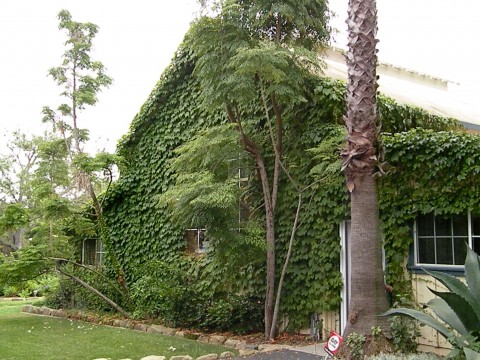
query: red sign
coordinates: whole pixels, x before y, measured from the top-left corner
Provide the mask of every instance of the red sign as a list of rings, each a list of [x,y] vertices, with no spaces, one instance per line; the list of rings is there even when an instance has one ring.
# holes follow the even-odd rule
[[[324,348],[325,351],[330,355],[335,355],[339,349],[340,345],[342,344],[343,340],[342,336],[341,336],[332,330]]]

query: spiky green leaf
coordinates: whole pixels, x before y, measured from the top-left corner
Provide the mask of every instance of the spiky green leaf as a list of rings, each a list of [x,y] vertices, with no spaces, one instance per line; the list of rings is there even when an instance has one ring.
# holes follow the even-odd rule
[[[429,270],[424,269],[425,272],[438,280],[444,285],[452,292],[460,296],[466,300],[470,306],[477,318],[480,319],[480,304],[473,295],[467,286],[457,278],[449,274],[437,271]]]
[[[395,308],[388,311],[382,314],[381,316],[402,315],[408,316],[413,318],[417,320],[421,323],[429,326],[436,330],[443,336],[447,339],[455,335],[454,333],[441,323],[435,319],[431,316],[423,312],[416,310],[404,308]]]
[[[480,328],[480,323],[479,319],[475,314],[472,308],[468,302],[464,297],[458,294],[451,292],[438,292],[430,289],[431,292],[444,300],[452,310],[458,317],[467,330],[470,333]]]
[[[443,321],[462,335],[467,335],[468,331],[458,316],[447,303],[446,301],[441,298],[434,298],[427,303],[428,307]]]
[[[468,360],[476,360],[480,359],[480,353],[474,351],[468,348],[464,348],[465,355],[467,359]]]
[[[479,257],[475,252],[475,251],[468,247],[466,260],[465,265],[465,278],[467,282],[469,288],[471,292],[477,303],[480,303],[480,261]]]

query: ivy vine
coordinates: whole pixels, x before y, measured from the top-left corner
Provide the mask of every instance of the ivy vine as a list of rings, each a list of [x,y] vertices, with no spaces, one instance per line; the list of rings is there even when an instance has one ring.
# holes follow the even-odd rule
[[[177,227],[164,208],[158,205],[157,198],[172,184],[174,177],[167,164],[174,154],[173,150],[190,139],[199,131],[226,122],[221,114],[209,111],[201,101],[199,83],[195,76],[195,61],[187,48],[182,46],[133,121],[129,133],[119,142],[118,153],[125,158],[127,165],[105,201],[105,217],[109,227],[115,254],[123,269],[127,281],[135,281],[141,264],[153,259],[168,262],[182,262],[191,274],[199,274],[207,289],[218,288],[222,273],[221,267],[207,259],[189,259],[184,252],[183,229]],[[282,311],[289,316],[291,327],[296,328],[307,325],[311,314],[337,309],[340,303],[341,276],[339,268],[340,244],[338,226],[348,215],[348,195],[345,188],[343,175],[339,172],[327,181],[319,181],[319,175],[311,174],[311,169],[323,161],[329,166],[332,158],[314,159],[307,150],[319,146],[334,135],[324,124],[341,125],[345,106],[345,83],[312,75],[307,81],[309,89],[306,103],[297,105],[296,111],[298,121],[289,125],[285,135],[285,162],[294,177],[302,179],[304,187],[313,184],[304,193],[305,200],[285,283]],[[390,174],[382,179],[381,204],[384,235],[388,246],[389,279],[406,282],[400,276],[403,258],[397,258],[395,253],[405,254],[410,243],[408,223],[418,211],[427,211],[429,198],[414,186],[410,178],[413,174],[419,186],[431,180],[431,172],[443,165],[445,174],[449,164],[432,154],[412,159],[413,154],[421,152],[427,141],[421,143],[415,135],[436,133],[413,130],[409,133],[383,136]],[[397,104],[391,99],[379,97],[380,120],[383,128],[393,132],[402,132],[419,127],[431,128],[437,131],[456,128],[454,120],[431,115],[420,109]],[[297,191],[284,178],[278,201],[278,263],[283,262],[288,244],[297,198]],[[263,267],[244,269],[234,285],[261,295],[264,284]],[[433,185],[429,189],[435,201],[431,206],[442,205],[444,209],[460,211],[460,196],[452,204],[450,196],[434,197]],[[473,189],[472,173],[468,172],[462,181]],[[458,146],[447,134],[444,138],[435,140]],[[465,197],[469,191],[456,189],[456,194]],[[453,155],[454,149],[444,148],[445,155]],[[409,157],[412,163],[408,169],[400,166],[408,163]],[[412,203],[413,197],[422,201]],[[451,192],[455,188],[452,177]],[[431,162],[424,168],[423,161]]]
[[[393,286],[395,292],[401,294],[411,294],[411,283],[405,275],[405,267],[410,247],[413,243],[412,230],[413,221],[420,214],[434,213],[438,215],[448,215],[465,213],[480,210],[480,139],[478,135],[463,132],[435,131],[428,129],[414,129],[407,132],[383,135],[385,156],[388,161],[387,175],[382,178],[379,188],[379,200],[387,266],[387,282]]]

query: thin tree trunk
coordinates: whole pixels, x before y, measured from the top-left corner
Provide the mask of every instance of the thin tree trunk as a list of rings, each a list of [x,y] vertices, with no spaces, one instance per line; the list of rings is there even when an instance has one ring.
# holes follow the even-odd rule
[[[275,253],[275,232],[274,205],[272,196],[276,194],[276,190],[271,190],[267,170],[263,159],[257,146],[243,131],[242,124],[238,112],[227,102],[226,107],[227,115],[231,123],[235,124],[242,144],[245,151],[250,154],[256,163],[258,174],[261,180],[265,211],[266,243],[267,241],[266,268],[266,286],[264,310],[265,322],[265,338],[269,340],[274,308],[275,284],[275,268],[276,264]],[[278,181],[274,181],[273,188],[278,185]],[[279,162],[278,156],[276,156],[274,161]],[[276,163],[276,166],[280,165]]]
[[[281,295],[283,287],[284,280],[291,255],[294,241],[298,224],[299,216],[302,203],[302,193],[300,192],[298,196],[298,201],[297,208],[293,225],[287,253],[282,270],[280,278],[278,283],[277,292],[275,300],[275,303],[270,331],[270,339],[274,339],[277,333],[277,324],[280,306],[281,299]]]
[[[100,298],[126,317],[129,318],[130,316],[126,311],[117,304],[97,290],[79,278],[62,270],[59,266],[57,266],[57,270],[62,274],[68,277],[87,289],[88,290]]]
[[[274,210],[272,207],[267,174],[265,166],[261,157],[257,157],[257,163],[258,171],[260,176],[262,185],[265,205],[266,237],[267,245],[266,268],[266,279],[265,312],[265,338],[270,340],[270,331],[272,326],[274,305],[275,285],[275,270],[276,266],[275,259],[275,233]]]

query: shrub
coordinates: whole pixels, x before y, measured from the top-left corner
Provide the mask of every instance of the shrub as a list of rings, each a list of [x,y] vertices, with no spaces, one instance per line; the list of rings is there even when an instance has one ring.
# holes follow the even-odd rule
[[[391,335],[391,341],[394,347],[395,352],[405,354],[413,353],[416,352],[417,346],[416,338],[420,335],[417,325],[413,319],[400,316],[392,316],[389,320],[389,327]],[[398,294],[393,305],[394,308],[407,307],[415,307],[414,301],[408,297],[410,296]]]
[[[10,286],[5,286],[2,291],[4,296],[7,297],[16,297],[17,295],[21,290],[18,286],[14,286],[8,285]]]
[[[194,284],[191,284],[185,272],[177,266],[158,261],[152,261],[145,264],[140,271],[141,275],[138,280],[133,283],[130,289],[130,294],[134,309],[134,316],[141,318],[159,318],[164,323],[171,326],[191,326],[199,323],[200,314],[203,312],[205,301],[196,289]]]
[[[54,308],[77,309],[86,309],[104,312],[108,312],[112,311],[112,307],[96,295],[84,287],[78,284],[69,278],[65,277],[60,277],[57,284],[53,283],[48,283],[44,285],[48,289],[54,288],[48,292],[43,302],[47,306]],[[103,269],[96,269],[97,273],[82,268],[70,266],[65,271],[83,280],[101,293],[121,306],[124,306],[127,302],[118,287],[114,281],[109,281],[107,275],[103,274]]]
[[[211,304],[206,310],[201,326],[207,330],[224,331],[228,330],[237,333],[246,333],[260,330],[263,326],[263,304],[261,300],[256,298],[245,295],[240,296],[236,295],[227,294],[222,297],[215,300]]]
[[[233,331],[239,333],[244,333],[261,329],[263,325],[263,302],[259,299],[246,295],[239,295],[228,293],[211,293],[209,289],[205,289],[201,283],[178,265],[157,261],[151,261],[143,266],[139,271],[138,279],[131,286],[130,293],[134,308],[134,316],[138,318],[151,318],[158,319],[165,324],[170,326],[195,327],[210,331]]]
[[[364,350],[364,346],[366,341],[366,337],[364,335],[353,332],[347,337],[345,342],[349,349],[350,353],[350,357],[353,359],[363,359]]]

